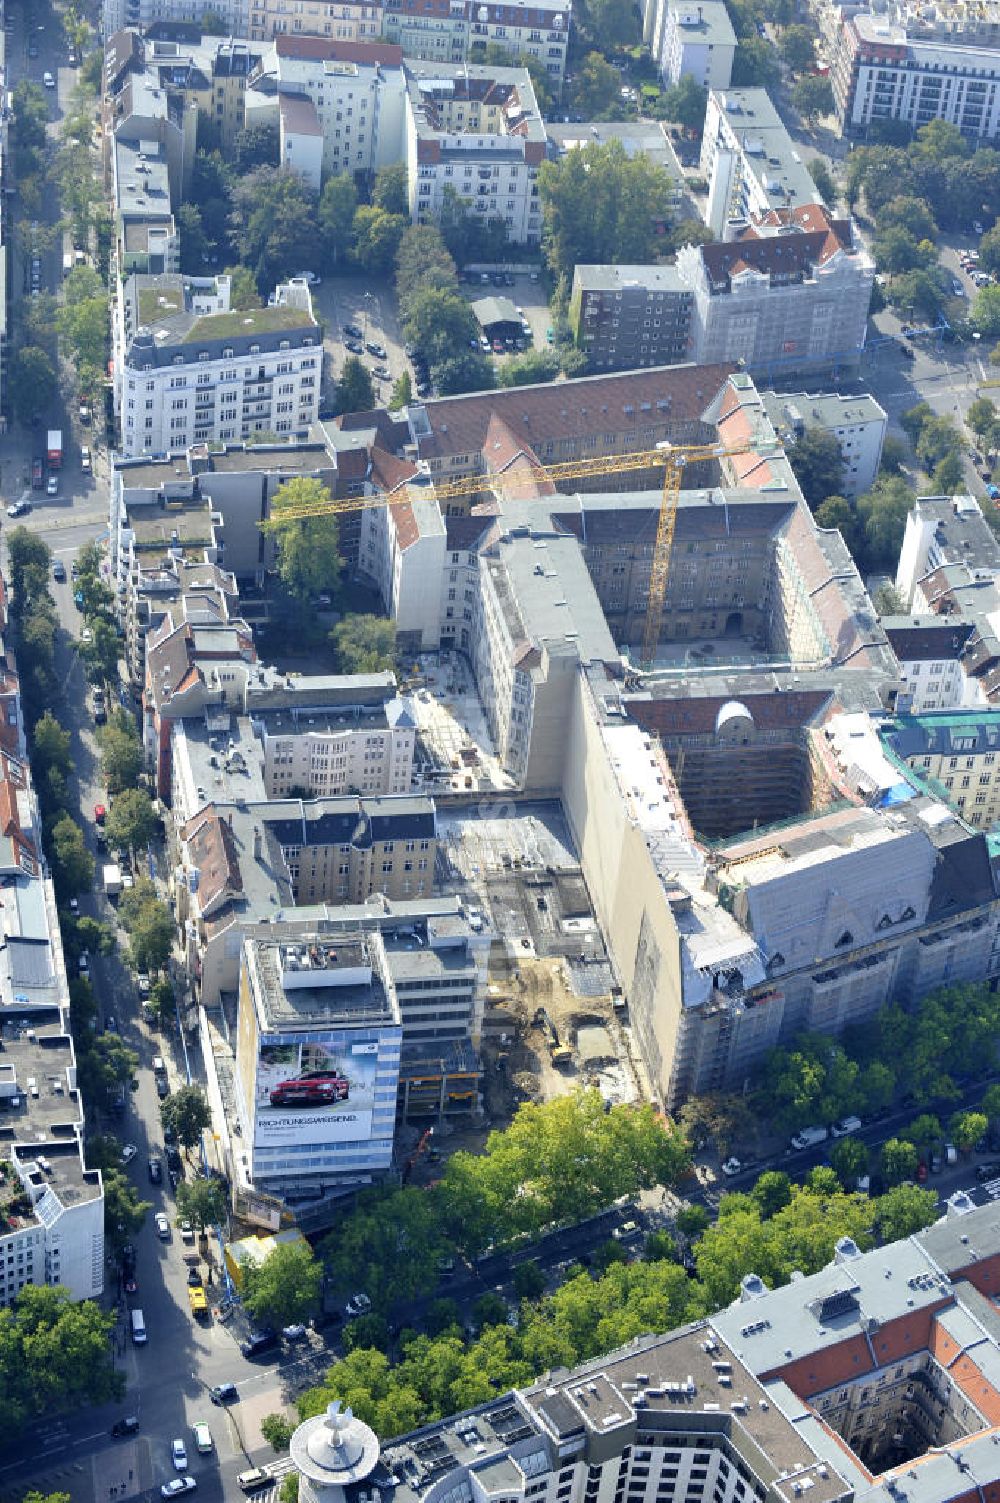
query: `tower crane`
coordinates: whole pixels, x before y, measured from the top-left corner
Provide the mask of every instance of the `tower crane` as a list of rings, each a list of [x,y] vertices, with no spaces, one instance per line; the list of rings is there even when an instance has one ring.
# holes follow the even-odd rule
[[[720,442],[692,445],[663,443],[649,450],[533,466],[536,473],[551,482],[619,475],[645,469],[662,469],[663,477],[642,644],[641,666],[646,670],[652,666],[659,641],[675,531],[678,502],[684,470],[690,465],[709,459],[725,459],[753,453],[765,458],[784,454],[778,440],[758,437],[732,447]],[[362,511],[371,507],[390,507],[433,496],[440,502],[490,491],[503,500],[509,489],[511,499],[519,499],[515,494],[523,482],[520,473],[468,476],[444,482],[413,482],[387,494],[330,498],[311,506],[276,507],[272,512],[272,522],[310,519]]]

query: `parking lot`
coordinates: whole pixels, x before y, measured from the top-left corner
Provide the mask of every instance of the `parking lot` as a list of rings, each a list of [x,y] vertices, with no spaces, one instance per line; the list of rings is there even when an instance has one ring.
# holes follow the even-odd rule
[[[395,291],[391,279],[356,276],[328,277],[312,288],[314,311],[325,327],[324,346],[329,358],[328,387],[338,380],[346,357],[356,353],[372,376],[377,404],[386,404],[393,384],[406,369],[417,387],[414,371],[404,352],[405,340],[398,319]],[[531,346],[525,340],[525,348],[548,349],[547,333],[553,325],[544,284],[527,273],[514,273],[512,285],[495,285],[494,279],[461,282],[461,294],[470,302],[491,295],[507,297],[520,309],[531,330]],[[516,351],[491,356],[499,366]],[[384,356],[371,353],[364,346],[371,344],[384,348]],[[360,351],[348,349],[348,340],[361,346]],[[353,335],[344,332],[349,324],[358,332]]]

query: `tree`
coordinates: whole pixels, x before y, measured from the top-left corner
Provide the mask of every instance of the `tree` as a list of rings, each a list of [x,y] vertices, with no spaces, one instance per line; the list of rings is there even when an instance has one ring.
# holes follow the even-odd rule
[[[807,169],[815,184],[822,200],[830,209],[834,206],[837,196],[836,184],[829,167],[824,159],[820,157],[813,157],[807,163]]]
[[[335,406],[338,414],[352,412],[369,411],[376,405],[374,389],[370,374],[360,359],[350,354],[344,362],[335,392]]]
[[[981,396],[971,403],[965,417],[965,421],[969,428],[981,438],[993,428],[997,421],[997,410],[993,400]]]
[[[278,1243],[261,1264],[245,1264],[243,1271],[243,1304],[256,1322],[281,1326],[306,1320],[318,1310],[324,1270],[306,1242]]]
[[[521,356],[504,362],[498,373],[498,384],[502,387],[522,386],[540,384],[554,380],[559,373],[560,367],[560,355],[552,349],[529,350]]]
[[[205,1094],[198,1086],[184,1085],[160,1103],[161,1118],[164,1124],[175,1132],[178,1142],[186,1149],[190,1149],[200,1141],[202,1133],[211,1126],[211,1111]]]
[[[571,99],[575,111],[585,119],[596,120],[608,118],[621,118],[623,113],[620,93],[621,77],[617,69],[598,52],[590,51],[583,57],[571,88]]]
[[[831,1165],[845,1190],[853,1190],[859,1178],[867,1172],[869,1151],[864,1141],[852,1136],[848,1136],[839,1139],[832,1147],[830,1153]]]
[[[907,230],[895,225],[890,225],[880,232],[874,243],[873,250],[879,270],[894,276],[928,264],[928,251]],[[930,259],[934,260],[934,251],[930,247]]]
[[[828,77],[806,74],[796,80],[792,90],[792,100],[795,107],[807,123],[812,123],[821,116],[832,115],[834,108],[833,88]]]
[[[672,184],[667,173],[640,153],[630,158],[619,140],[605,144],[592,143],[570,151],[557,160],[543,163],[539,169],[538,185],[546,226],[546,254],[553,273],[572,277],[575,264],[638,263],[654,259],[657,223],[666,219]]]
[[[153,837],[158,821],[151,799],[142,789],[127,787],[112,798],[106,821],[106,835],[110,845],[121,850],[145,848]],[[135,741],[130,741],[119,731],[114,731],[112,739],[100,743],[110,785],[118,785],[120,780],[117,775],[125,767],[134,765],[137,775],[142,762],[141,746]],[[110,768],[107,760],[110,752]]]
[[[87,666],[89,677],[96,682],[107,682],[117,679],[120,651],[118,638],[114,629],[108,621],[102,618],[91,618],[88,624],[91,632],[91,640],[80,645],[79,654]]]
[[[986,1113],[975,1111],[963,1111],[955,1114],[951,1119],[950,1126],[952,1140],[961,1152],[969,1153],[986,1134],[989,1123]]]
[[[347,674],[380,672],[395,667],[396,626],[392,621],[371,615],[361,614],[348,614],[340,621],[331,633],[340,672]]]
[[[139,1234],[152,1203],[140,1200],[137,1190],[122,1170],[119,1161],[118,1167],[105,1168],[102,1175],[104,1194],[104,1215],[105,1237],[118,1252],[127,1242],[131,1241]]]
[[[1000,287],[993,285],[980,288],[973,302],[969,317],[974,328],[985,337],[994,337],[1000,333]]]
[[[69,775],[72,765],[70,732],[64,731],[50,711],[46,711],[36,722],[32,738],[31,761],[37,779],[50,770],[58,770],[64,777]]]
[[[357,1287],[358,1269],[364,1267],[364,1286],[377,1314],[397,1300],[408,1300],[431,1292],[437,1284],[440,1260],[455,1251],[444,1230],[437,1195],[406,1187],[393,1191],[373,1190],[359,1195],[356,1209],[343,1219],[336,1232],[321,1242],[319,1249],[332,1285],[346,1292]]]
[[[814,510],[814,519],[819,528],[839,531],[853,557],[857,557],[860,550],[859,545],[863,539],[863,529],[860,524],[856,511],[849,500],[841,495],[828,495],[822,503]]]
[[[919,1149],[928,1150],[941,1141],[942,1137],[942,1128],[939,1118],[928,1112],[917,1117],[906,1130],[906,1140]]]
[[[292,1434],[295,1427],[285,1416],[278,1413],[269,1413],[260,1420],[260,1429],[263,1437],[276,1453],[282,1453],[288,1450]]]
[[[425,286],[434,286],[457,293],[458,285],[455,261],[446,246],[439,227],[419,224],[408,227],[401,239],[396,258],[395,282],[401,317],[404,321],[408,315],[410,299]]]
[[[929,205],[925,199],[902,193],[888,200],[879,214],[879,224],[881,228],[896,227],[903,230],[917,242],[934,240],[938,232],[936,221]]]
[[[404,369],[401,374],[394,382],[388,406],[390,411],[397,411],[409,405],[413,398],[411,377],[409,371]]]
[[[279,1503],[298,1503],[299,1491],[299,1474],[293,1471],[285,1475],[281,1480],[278,1491]]]
[[[948,416],[930,415],[922,421],[915,447],[917,456],[927,469],[931,469],[948,455],[960,453],[963,446],[961,433],[954,421]]]
[[[885,1243],[896,1241],[913,1234],[933,1224],[939,1217],[937,1192],[925,1190],[914,1184],[901,1183],[895,1186],[876,1200],[876,1226],[881,1240]]]
[[[938,316],[945,295],[942,274],[939,267],[918,267],[895,278],[890,290],[890,301],[901,313],[917,320],[932,320]]]
[[[918,1156],[916,1147],[910,1142],[894,1137],[882,1144],[880,1157],[882,1177],[889,1186],[897,1185],[904,1180],[912,1179],[918,1167]]]
[[[994,225],[982,237],[979,244],[980,268],[985,272],[994,274],[1000,271],[1000,223]]]
[[[585,11],[587,33],[605,53],[634,45],[638,40],[638,28],[637,19],[629,6],[620,4],[620,0],[587,0]]]
[[[819,426],[808,426],[788,450],[789,460],[807,502],[811,508],[818,507],[823,500],[839,492],[843,476],[844,463],[841,448],[835,436]]]
[[[660,112],[664,118],[680,125],[692,133],[700,134],[703,128],[707,104],[707,91],[691,74],[684,74],[677,83],[663,90],[660,97]]]
[[[676,1230],[691,1241],[702,1235],[710,1223],[709,1213],[703,1205],[696,1202],[684,1206],[678,1211],[674,1219]]]
[[[901,476],[879,477],[873,489],[858,498],[856,510],[864,528],[864,548],[863,553],[866,569],[888,568],[894,569],[897,561],[907,518],[915,500],[914,494]]]
[[[107,723],[97,729],[96,737],[101,754],[102,767],[109,791],[113,795],[120,794],[124,799],[130,793],[141,800],[144,796],[134,786],[143,765],[143,753],[141,744],[133,729],[126,729],[118,724]],[[117,843],[126,846],[145,844],[145,840],[128,839]],[[152,806],[146,797],[150,818],[152,820]]]
[[[468,349],[478,338],[478,325],[469,303],[455,292],[443,291],[433,288],[423,288],[410,297],[404,329],[407,339],[422,352],[430,364],[434,365],[456,351]]]
[[[782,59],[793,73],[801,73],[815,65],[815,49],[814,34],[809,27],[802,25],[790,25],[783,30],[778,46]]]
[[[92,1038],[78,1056],[78,1074],[81,1091],[88,1105],[109,1111],[116,1101],[120,1099],[122,1088],[130,1086],[138,1066],[138,1056],[126,1046],[118,1034],[105,1033]]]
[[[349,1323],[342,1337],[345,1350],[349,1351],[359,1347],[375,1348],[381,1351],[388,1351],[391,1344],[387,1322],[381,1315],[370,1312]]]
[[[702,1096],[690,1097],[681,1108],[678,1117],[679,1125],[692,1143],[699,1148],[713,1140],[721,1156],[725,1158],[738,1143],[752,1143],[757,1131],[756,1119],[745,1096],[737,1093],[712,1093]]]
[[[362,205],[355,211],[352,227],[354,259],[363,270],[376,274],[387,274],[394,263],[408,220],[403,214],[394,214],[374,205]]]
[[[237,174],[244,175],[259,167],[278,168],[280,155],[279,134],[277,125],[256,125],[243,128],[236,133],[233,143],[233,157]]]
[[[755,35],[741,37],[734,56],[731,82],[734,87],[761,87],[772,91],[780,81],[780,66],[776,52],[769,42]]]
[[[154,897],[146,899],[131,918],[129,925],[129,958],[135,970],[143,972],[155,972],[166,966],[171,953],[176,931],[170,910],[162,900]]]
[[[55,369],[47,354],[37,346],[25,345],[13,357],[9,387],[16,417],[23,423],[30,423],[35,416],[51,409],[56,399],[58,388],[58,381]]]
[[[538,1298],[543,1294],[546,1286],[546,1276],[536,1260],[529,1260],[518,1264],[514,1267],[512,1279],[514,1291],[519,1300]]]
[[[176,1194],[176,1208],[179,1220],[187,1220],[201,1232],[207,1232],[214,1227],[226,1225],[228,1214],[228,1199],[224,1183],[214,1176],[182,1181],[178,1184]]]
[[[54,879],[57,895],[62,900],[90,890],[94,876],[94,859],[86,846],[82,830],[68,814],[63,814],[53,825],[50,835],[50,846]]]
[[[339,547],[339,531],[335,512],[322,510],[330,504],[330,492],[322,482],[313,477],[299,476],[284,482],[274,496],[270,517],[262,526],[265,535],[274,538],[277,544],[279,577],[290,594],[302,603],[325,591],[333,592],[337,588],[343,563]],[[293,514],[314,511],[320,513],[315,516]]]
[[[115,1312],[105,1313],[92,1300],[73,1303],[69,1291],[62,1287],[27,1284],[13,1305],[0,1309],[0,1386],[4,1394],[4,1418],[8,1429],[18,1430],[30,1420],[89,1405],[99,1405],[122,1396],[125,1375],[115,1370],[110,1339],[115,1325]]]
[[[963,489],[964,473],[962,462],[957,453],[952,452],[945,455],[933,469],[932,479],[935,492],[940,495],[951,495]]]
[[[378,169],[376,173],[372,194],[372,203],[389,214],[397,216],[408,216],[409,212],[407,171],[404,163],[398,163]]]
[[[501,1325],[507,1323],[508,1309],[505,1301],[498,1293],[488,1291],[476,1299],[473,1308],[473,1321],[481,1328],[492,1325]]]
[[[169,1025],[170,1020],[176,1016],[176,1006],[174,990],[170,979],[162,978],[151,985],[149,997],[144,1008],[153,1024],[162,1029]]]
[[[315,197],[296,174],[277,167],[260,167],[243,177],[234,179],[231,189],[232,210],[229,221],[232,241],[242,262],[252,270],[259,288],[270,287],[308,265],[315,251],[317,229]]]
[[[180,238],[180,270],[187,275],[201,275],[209,257],[209,242],[203,228],[201,211],[195,204],[183,203],[179,207],[177,217],[177,226]]]
[[[353,243],[354,216],[358,206],[357,190],[353,177],[347,173],[330,176],[324,185],[319,202],[318,219],[325,262],[334,269],[347,259]]]
[[[495,383],[495,372],[492,362],[481,352],[470,348],[433,365],[431,371],[433,382],[441,395],[450,395],[479,390],[491,389]]]
[[[769,1219],[791,1202],[791,1182],[788,1175],[780,1171],[775,1170],[765,1172],[759,1176],[751,1192],[751,1197],[756,1203],[764,1220]]]
[[[647,1262],[664,1261],[678,1261],[678,1248],[674,1239],[667,1231],[653,1231],[648,1234],[643,1252],[643,1256]]]

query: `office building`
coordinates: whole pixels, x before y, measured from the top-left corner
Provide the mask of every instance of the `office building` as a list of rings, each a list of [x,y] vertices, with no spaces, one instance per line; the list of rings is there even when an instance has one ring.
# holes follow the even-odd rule
[[[723,0],[646,0],[643,9],[644,37],[666,85],[676,85],[682,77],[691,77],[705,89],[725,89],[729,86],[737,40]]]
[[[991,142],[1000,132],[1000,46],[998,42],[999,11],[994,3],[969,7],[949,1],[935,8],[895,3],[883,11],[861,10],[843,16],[837,31],[831,73],[838,124],[845,135],[864,134],[872,124],[893,119],[915,129],[936,119],[948,121],[974,142]]]
[[[843,469],[837,492],[854,499],[868,491],[874,483],[878,474],[887,427],[887,414],[870,393],[847,397],[837,393],[765,392],[763,398],[768,417],[786,449],[792,449],[797,439],[810,430],[819,430],[836,439],[843,457]]]
[[[578,264],[574,271],[569,318],[577,345],[587,354],[591,371],[627,369],[685,363],[692,358],[692,331],[693,293],[673,266],[648,265],[632,266]]]
[[[537,188],[537,170],[546,157],[546,138],[530,77],[525,69],[473,65],[413,64],[407,66],[406,156],[410,214],[414,223],[433,223],[439,218],[446,188],[455,192],[484,223],[491,219],[503,220],[510,241],[527,246],[540,245],[542,228],[541,206]]]
[[[802,157],[764,88],[710,88],[701,145],[700,172],[710,185],[705,221],[718,240],[737,237],[754,216],[808,206],[817,201],[817,189]]]
[[[997,1332],[992,1310],[1000,1278],[1000,1213],[960,1192],[949,1197],[939,1222],[912,1237],[863,1253],[850,1237],[839,1238],[828,1266],[773,1289],[750,1268],[730,1306],[678,1330],[637,1336],[625,1347],[547,1373],[535,1381],[400,1436],[380,1438],[336,1403],[298,1427],[289,1444],[303,1503],[332,1503],[391,1487],[397,1503],[434,1503],[457,1494],[477,1501],[501,1494],[515,1503],[607,1503],[618,1494],[633,1503],[680,1495],[696,1503],[797,1503],[885,1503],[905,1497],[927,1503],[961,1503],[972,1495],[991,1498],[999,1474]]]
[[[295,280],[278,288],[272,306],[250,310],[231,310],[229,276],[191,278],[176,276],[131,276],[118,295],[114,332],[115,407],[121,434],[121,454],[126,458],[174,451],[202,443],[244,439],[256,432],[307,433],[318,414],[322,372],[323,331],[313,315],[308,285]]]

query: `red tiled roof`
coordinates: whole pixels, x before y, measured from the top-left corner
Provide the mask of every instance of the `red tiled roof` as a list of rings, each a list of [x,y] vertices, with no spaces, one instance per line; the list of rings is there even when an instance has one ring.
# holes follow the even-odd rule
[[[403,54],[402,46],[379,42],[363,42],[307,36],[280,34],[275,39],[276,55],[291,58],[344,61],[370,65],[401,66]]]
[[[399,459],[378,446],[374,446],[371,451],[370,479],[383,493],[388,494],[415,479],[421,474],[418,467],[408,461]]]
[[[676,426],[697,424],[735,366],[722,363],[702,366],[687,365],[588,377],[563,382],[435,399],[424,404],[431,435],[417,438],[421,458],[447,457],[468,453],[476,457],[483,451],[493,418],[502,420],[513,440],[538,451],[546,442],[574,441],[604,433],[637,435],[644,428],[666,425]]]

